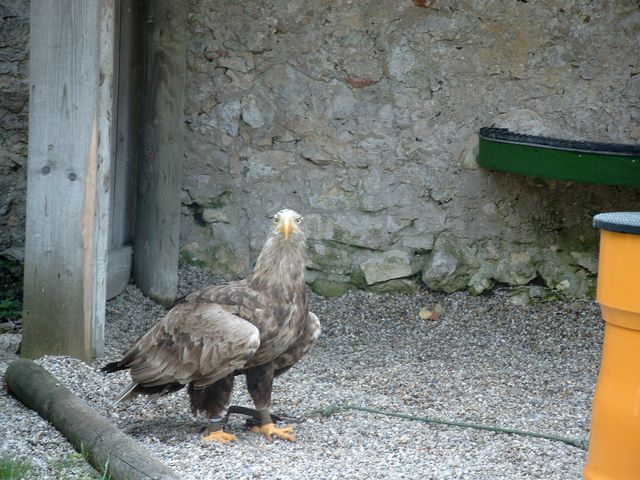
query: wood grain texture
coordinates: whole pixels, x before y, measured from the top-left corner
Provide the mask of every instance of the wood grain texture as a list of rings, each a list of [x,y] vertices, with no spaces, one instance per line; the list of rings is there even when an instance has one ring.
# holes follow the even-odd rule
[[[114,66],[114,88],[115,96],[113,122],[113,159],[111,171],[111,183],[110,248],[118,248],[127,245],[132,245],[135,226],[135,202],[137,179],[137,169],[139,118],[139,95],[141,68],[141,34],[139,25],[140,15],[138,0],[115,0],[115,26],[114,51],[117,57]]]
[[[136,0],[115,0],[114,27],[114,51],[115,55],[113,80],[114,96],[113,129],[112,143],[113,159],[111,167],[109,246],[107,277],[107,299],[120,295],[129,282],[132,271],[132,248],[135,225],[135,202],[137,183],[137,169],[139,117],[139,104],[141,37],[139,25],[140,13],[140,3]]]
[[[43,368],[32,361],[21,359],[10,364],[5,375],[7,386],[10,392],[24,404],[37,412],[63,434],[79,452],[85,454],[87,459],[97,470],[104,473],[105,467],[110,478],[116,480],[121,479],[166,480],[178,478],[174,472],[151,456],[138,442],[118,429],[104,417],[95,412],[82,400],[61,384]]]
[[[113,0],[66,0],[57,2],[32,2],[30,38],[30,99],[24,289],[23,336],[22,355],[33,357],[48,354],[65,354],[88,360],[102,352],[103,345],[111,142],[113,43]]]
[[[113,248],[109,250],[108,255],[106,292],[106,298],[110,299],[122,293],[129,283],[131,270],[132,258],[132,247],[127,245],[117,248]]]
[[[181,178],[183,146],[185,73],[186,65],[186,1],[148,0],[143,2],[142,15],[144,65],[141,98],[141,144],[138,171],[138,192],[136,204],[136,222],[134,252],[134,280],[144,293],[160,303],[169,304],[175,299],[177,291]]]

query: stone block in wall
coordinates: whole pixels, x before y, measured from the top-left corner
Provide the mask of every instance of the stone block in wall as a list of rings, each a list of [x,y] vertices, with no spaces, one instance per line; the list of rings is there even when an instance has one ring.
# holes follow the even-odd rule
[[[371,285],[386,281],[411,276],[420,270],[413,261],[412,254],[407,251],[394,249],[373,255],[365,261],[360,264],[360,268],[364,274],[367,285]]]
[[[404,294],[408,294],[416,291],[421,287],[417,279],[403,278],[399,279],[394,279],[375,284],[370,286],[369,290],[375,293]]]
[[[479,168],[477,161],[478,152],[479,146],[479,138],[477,134],[472,134],[466,142],[464,150],[460,158],[460,164],[464,169],[469,170],[475,170]]]
[[[541,255],[540,264],[538,268],[540,275],[548,287],[559,292],[568,297],[589,297],[594,295],[595,291],[595,278],[586,269],[574,265],[570,254],[550,248],[546,248],[541,251]]]
[[[472,275],[478,268],[478,263],[473,252],[453,233],[446,231],[436,237],[433,249],[427,260],[422,273],[422,280],[426,286],[434,290],[443,291],[448,293],[466,288]]]
[[[573,260],[572,264],[580,267],[588,271],[589,273],[594,275],[597,274],[598,268],[598,259],[592,254],[594,253],[589,251],[583,252],[573,251],[569,253]]]
[[[467,287],[468,291],[473,295],[479,295],[493,288],[495,285],[494,275],[495,271],[495,266],[492,268],[487,268],[486,263],[476,272],[469,279]]]
[[[217,56],[217,65],[222,68],[225,68],[243,73],[247,73],[254,68],[254,59],[252,53],[247,53],[240,55],[235,55],[229,52],[225,54]]]
[[[318,270],[326,273],[335,274],[347,274],[352,270],[351,250],[348,246],[334,243],[329,241],[318,241],[312,239],[308,241],[308,267],[314,270]]]
[[[434,245],[434,235],[430,233],[426,233],[422,234],[410,235],[405,235],[402,237],[401,244],[406,247],[413,249],[417,253],[424,253],[428,252],[432,250]]]
[[[509,285],[525,285],[537,277],[537,260],[536,255],[526,251],[524,252],[504,252],[506,257],[498,261],[493,277],[497,281]]]
[[[318,277],[310,283],[310,287],[315,293],[324,297],[330,298],[342,296],[349,291],[356,288],[352,283],[344,281],[333,280],[323,277]]]

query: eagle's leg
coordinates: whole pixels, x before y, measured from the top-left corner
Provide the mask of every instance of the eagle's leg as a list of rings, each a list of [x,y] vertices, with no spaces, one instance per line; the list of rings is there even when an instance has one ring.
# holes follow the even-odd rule
[[[236,441],[237,437],[233,434],[229,433],[225,430],[229,419],[229,411],[225,416],[215,417],[210,419],[211,423],[205,429],[201,439],[205,441],[216,441],[223,444],[227,444],[232,441]]]
[[[189,384],[188,391],[190,397],[192,410],[194,415],[199,411],[203,411],[208,418],[217,418],[206,429],[201,438],[206,441],[215,441],[224,444],[237,440],[236,436],[230,433],[227,433],[224,429],[228,421],[228,414],[223,417],[217,417],[225,408],[228,403],[233,387],[234,379],[234,375],[232,374],[221,379],[213,384],[203,388],[196,388],[193,384]]]
[[[259,424],[250,429],[256,433],[261,433],[268,441],[272,441],[274,436],[287,441],[295,442],[296,438],[293,434],[293,427],[288,426],[282,427],[277,427],[274,422],[269,412],[269,408],[271,403],[271,393],[274,374],[274,369],[272,363],[248,369],[246,373],[247,385],[249,393],[255,405],[259,418],[257,419]]]

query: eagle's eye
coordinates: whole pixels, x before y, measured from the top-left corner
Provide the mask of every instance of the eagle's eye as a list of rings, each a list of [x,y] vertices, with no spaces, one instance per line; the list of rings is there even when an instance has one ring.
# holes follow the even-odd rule
[[[297,216],[295,220],[296,222],[296,223],[300,224],[302,221],[302,217],[298,216],[298,218]]]
[[[278,223],[279,219],[279,217],[276,213],[276,215],[274,215],[273,219],[274,223]]]

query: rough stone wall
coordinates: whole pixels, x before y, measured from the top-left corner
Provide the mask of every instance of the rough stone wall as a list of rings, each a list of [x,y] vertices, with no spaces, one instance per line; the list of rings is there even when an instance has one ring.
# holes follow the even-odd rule
[[[639,141],[640,45],[640,12],[635,1],[436,1],[426,9],[407,1],[278,0],[251,2],[191,0],[190,5],[186,145],[183,205],[183,256],[230,275],[246,274],[262,242],[265,216],[285,205],[304,213],[310,236],[310,281],[319,292],[338,293],[355,286],[379,289],[411,289],[419,277],[432,288],[448,291],[467,288],[478,294],[498,282],[512,285],[543,284],[572,296],[592,293],[596,261],[597,232],[591,228],[591,216],[599,211],[640,209],[637,189],[542,180],[489,172],[476,166],[477,130],[483,126],[509,127],[516,132],[569,138],[632,143]]]
[[[412,289],[419,281],[446,291],[467,288],[478,294],[498,282],[512,285],[543,284],[572,296],[592,292],[596,260],[597,233],[591,227],[591,215],[604,210],[640,210],[639,190],[533,179],[485,171],[475,165],[476,133],[481,126],[502,126],[522,133],[551,135],[563,138],[637,143],[640,139],[640,12],[635,1],[436,0],[426,9],[409,0],[267,0],[256,2],[225,0],[190,0],[187,103],[185,123],[185,165],[183,191],[182,260],[199,262],[232,277],[247,273],[263,241],[266,217],[285,205],[304,213],[310,236],[310,280],[315,290],[333,295],[354,287],[388,290]],[[0,255],[21,256],[24,234],[27,116],[28,0],[0,0]]]
[[[27,80],[28,68],[29,2],[25,0],[0,0],[0,257],[8,257],[13,260],[21,260],[23,256],[26,188],[27,132],[28,116],[28,87]]]

